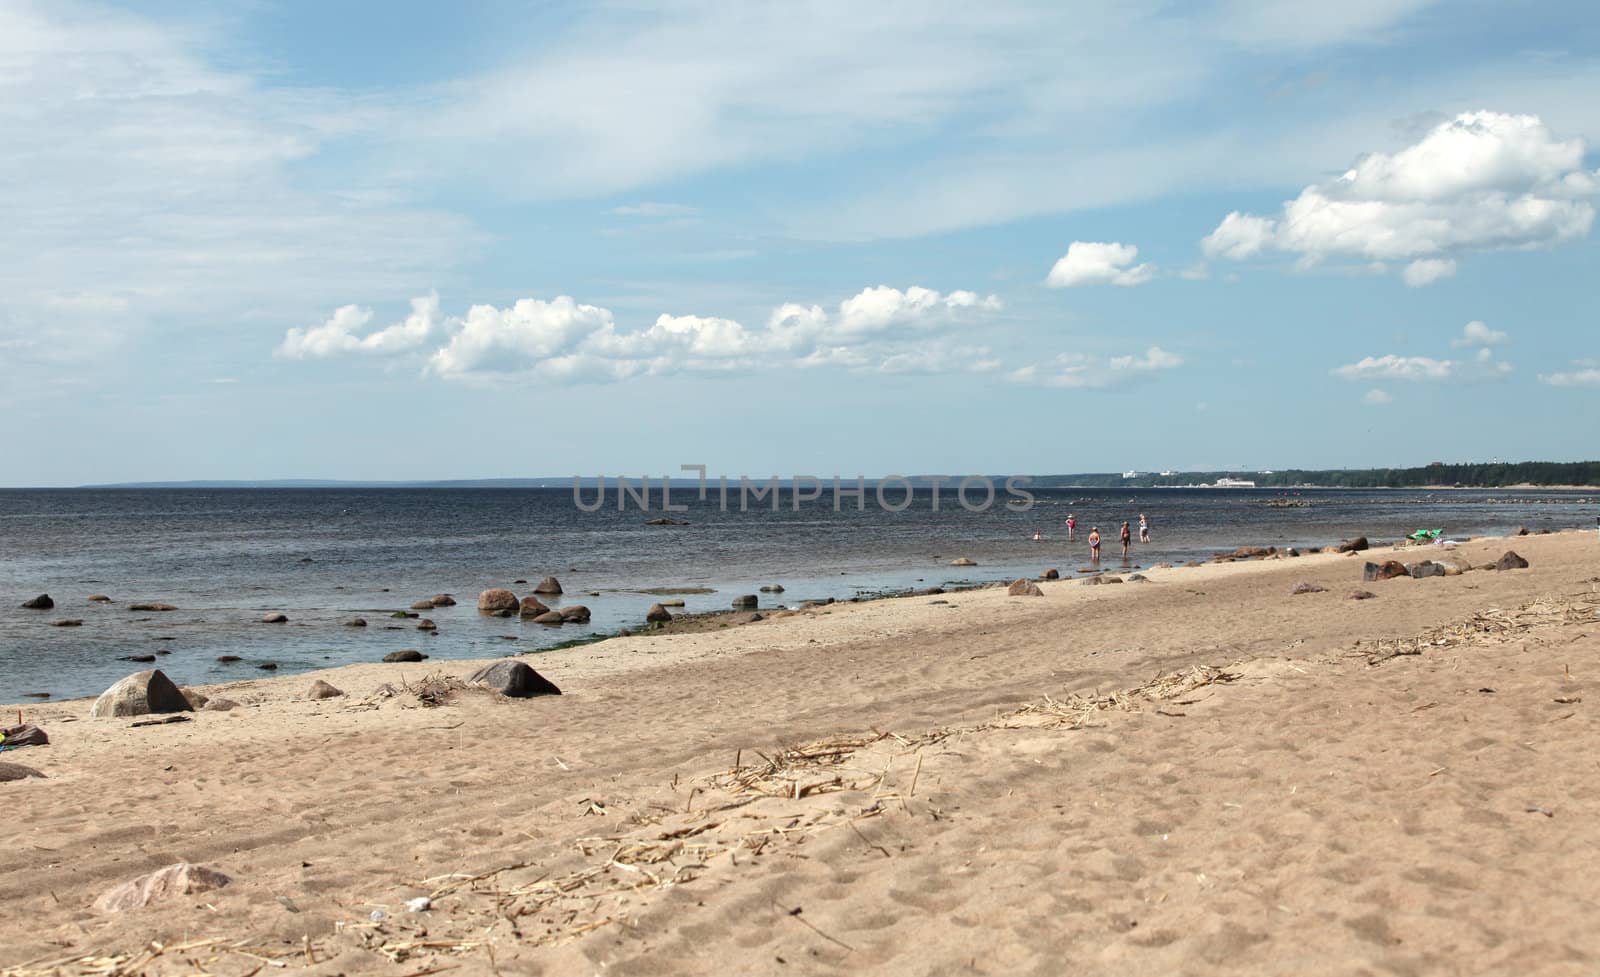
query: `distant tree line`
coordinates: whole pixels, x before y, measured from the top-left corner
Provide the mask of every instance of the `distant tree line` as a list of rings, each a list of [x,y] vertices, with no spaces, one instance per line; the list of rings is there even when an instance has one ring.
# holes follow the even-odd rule
[[[1113,488],[1118,487],[1173,487],[1214,482],[1221,478],[1249,480],[1261,488],[1283,488],[1313,486],[1349,488],[1418,488],[1439,487],[1496,488],[1517,485],[1552,486],[1600,486],[1600,461],[1542,462],[1446,464],[1438,463],[1420,467],[1399,468],[1304,470],[1295,469],[1275,470],[1271,474],[1246,471],[1184,472],[1172,475],[1142,474],[1126,479],[1119,473],[1037,476],[1031,484],[1041,487]]]

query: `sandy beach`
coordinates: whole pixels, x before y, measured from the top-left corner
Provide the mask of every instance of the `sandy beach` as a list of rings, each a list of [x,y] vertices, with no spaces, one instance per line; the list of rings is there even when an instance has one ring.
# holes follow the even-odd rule
[[[10,823],[0,865],[0,974],[497,974],[1593,973],[1600,956],[1600,879],[1587,856],[1599,844],[1600,542],[1588,531],[1469,542],[1457,550],[1478,565],[1514,548],[1530,568],[1362,583],[1365,559],[1426,559],[1432,546],[1156,569],[1122,586],[1042,581],[1043,597],[1009,597],[1002,588],[821,607],[726,629],[620,639],[527,657],[564,695],[513,701],[469,689],[429,706],[418,691],[472,671],[473,662],[371,665],[203,688],[241,706],[158,727],[88,717],[88,700],[4,707],[47,729],[52,744],[4,754],[46,776],[0,784]],[[91,908],[111,886],[182,860],[232,877],[228,886],[117,914]],[[310,702],[303,693],[319,677],[346,695]]]

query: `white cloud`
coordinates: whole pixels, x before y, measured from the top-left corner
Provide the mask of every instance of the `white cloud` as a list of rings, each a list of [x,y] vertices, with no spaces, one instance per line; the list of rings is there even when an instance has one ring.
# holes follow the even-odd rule
[[[1483,321],[1473,320],[1465,325],[1460,336],[1452,340],[1451,345],[1457,348],[1472,348],[1505,345],[1511,340],[1506,332],[1490,329]]]
[[[1363,397],[1363,403],[1372,406],[1383,406],[1392,403],[1392,396],[1385,391],[1381,389],[1374,388],[1367,391]]]
[[[391,354],[415,350],[428,342],[439,329],[439,304],[437,294],[412,299],[412,313],[401,321],[363,336],[356,336],[357,332],[365,328],[373,316],[372,310],[350,305],[341,307],[321,325],[307,329],[290,328],[274,354],[291,359],[325,358],[352,352]]]
[[[1589,199],[1600,191],[1598,175],[1582,169],[1586,148],[1583,139],[1559,139],[1537,116],[1481,111],[1461,114],[1432,128],[1421,140],[1394,153],[1371,152],[1337,179],[1307,187],[1273,219],[1233,211],[1201,243],[1207,256],[1245,259],[1272,249],[1298,255],[1302,268],[1331,257],[1381,261],[1408,261],[1406,283],[1417,287],[1454,273],[1452,255],[1464,252],[1542,247],[1585,236],[1592,226],[1595,210]]]
[[[344,137],[366,110],[361,100],[268,84],[236,66],[251,59],[232,56],[222,68],[207,56],[223,39],[170,17],[147,19],[103,5],[61,0],[34,2],[0,3],[0,208],[7,226],[0,238],[0,293],[7,295],[0,331],[42,339],[46,348],[71,343],[79,355],[109,352],[138,335],[204,323],[212,329],[207,346],[221,347],[254,316],[295,315],[330,304],[337,290],[408,289],[449,268],[480,239],[467,220],[409,205],[358,169],[305,178],[326,145]]]
[[[1457,268],[1455,260],[1430,258],[1417,260],[1408,264],[1402,273],[1402,279],[1407,286],[1415,288],[1422,287],[1455,275]],[[1378,263],[1378,273],[1388,270]]]
[[[1043,364],[1028,365],[1011,371],[1006,378],[1014,383],[1067,389],[1108,387],[1128,382],[1140,376],[1158,371],[1174,369],[1183,364],[1183,358],[1152,345],[1141,355],[1116,356],[1103,361],[1078,353],[1060,354]]]
[[[1044,283],[1049,287],[1063,288],[1095,284],[1112,284],[1122,286],[1133,286],[1149,281],[1154,275],[1155,267],[1149,263],[1134,265],[1138,254],[1137,246],[1114,243],[1072,241],[1069,246],[1067,253],[1055,262]]]
[[[613,207],[608,213],[619,216],[647,219],[682,218],[696,216],[699,212],[697,208],[681,204],[646,201],[636,204]]]
[[[1541,374],[1538,378],[1540,382],[1551,386],[1564,387],[1600,387],[1600,365],[1586,359],[1572,363],[1576,369],[1548,374]]]
[[[1392,354],[1366,357],[1355,363],[1341,366],[1330,371],[1334,376],[1348,380],[1387,380],[1411,382],[1439,382],[1487,380],[1501,378],[1513,371],[1511,364],[1494,360],[1491,350],[1485,347],[1479,350],[1472,360],[1465,361],[1415,356],[1401,356]]]
[[[442,337],[444,342],[426,356],[425,373],[449,380],[482,380],[512,376],[531,376],[557,382],[609,382],[643,375],[752,369],[787,364],[800,367],[830,366],[893,373],[989,372],[1000,366],[987,347],[953,344],[942,336],[948,330],[994,316],[1003,306],[998,298],[959,290],[946,293],[915,286],[904,290],[876,285],[842,301],[833,315],[819,305],[784,304],[773,311],[765,327],[752,329],[731,318],[662,314],[647,329],[620,331],[610,310],[561,296],[549,301],[527,297],[506,308],[473,305],[464,316],[440,320],[437,296],[413,300],[412,316],[386,328],[367,332],[374,313],[354,305],[343,306],[318,327],[288,329],[276,352],[281,358],[306,359],[356,354],[399,356],[416,352]]]

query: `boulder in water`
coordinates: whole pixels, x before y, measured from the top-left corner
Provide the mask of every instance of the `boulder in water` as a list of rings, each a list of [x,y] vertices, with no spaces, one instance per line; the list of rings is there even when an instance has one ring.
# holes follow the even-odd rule
[[[42,610],[54,609],[55,604],[52,598],[47,594],[42,594],[24,602],[21,607],[25,609]]]
[[[429,657],[412,648],[393,652],[383,656],[382,661],[386,663],[401,663],[420,662]]]
[[[961,557],[951,561],[949,566],[972,567],[978,565],[976,561],[969,558]]]
[[[108,596],[103,594],[94,594],[86,598],[86,601],[98,603],[110,603],[112,599]]]
[[[439,594],[432,597],[430,600],[432,607],[437,608],[455,606],[457,602],[450,594]]]
[[[519,615],[524,618],[535,618],[550,611],[549,607],[542,602],[535,596],[530,595],[521,599],[519,603]]]
[[[365,619],[357,617],[348,620],[344,622],[344,626],[351,627],[363,628],[368,626]]]
[[[175,606],[164,602],[139,602],[128,605],[128,610],[135,612],[169,612],[177,609]]]
[[[64,618],[62,619],[54,619],[49,622],[51,626],[58,627],[80,627],[84,622],[80,619],[70,619]]]
[[[656,603],[651,605],[646,614],[645,619],[647,623],[668,623],[673,619],[671,615],[661,603]]]
[[[282,613],[269,613],[264,615],[261,619],[262,623],[271,623],[276,624],[287,623],[288,619],[286,615]]]
[[[538,615],[531,620],[535,623],[550,626],[560,626],[566,622],[561,612],[556,610],[548,610],[543,613]]]
[[[500,588],[491,588],[480,593],[477,606],[479,611],[488,612],[495,612],[505,610],[516,610],[521,602],[513,592]]]
[[[192,706],[179,688],[159,668],[135,673],[120,680],[100,695],[91,707],[90,716],[95,718],[139,716],[143,715],[192,711]]]
[[[563,588],[557,579],[552,576],[545,576],[533,589],[534,594],[549,595],[559,595],[563,593]]]
[[[411,609],[418,611],[432,610],[435,606],[432,599],[430,598],[417,601],[410,605]]]
[[[560,608],[559,612],[564,622],[581,624],[591,622],[591,611],[586,605],[572,605],[567,607]]]
[[[560,689],[525,663],[514,659],[502,659],[479,668],[467,677],[467,683],[486,687],[512,698],[524,698],[545,695],[561,695]]]
[[[1054,568],[1045,570],[1041,575],[1041,578],[1045,580],[1057,580],[1060,576],[1059,570]]]
[[[732,601],[732,609],[737,610],[753,610],[759,606],[759,600],[757,595],[741,595]]]

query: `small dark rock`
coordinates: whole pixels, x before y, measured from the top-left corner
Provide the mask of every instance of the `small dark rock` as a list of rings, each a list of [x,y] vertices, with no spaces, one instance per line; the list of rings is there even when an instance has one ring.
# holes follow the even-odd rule
[[[481,667],[467,677],[467,683],[488,687],[510,698],[524,698],[545,695],[561,695],[560,689],[525,663],[514,659],[503,659]]]
[[[166,612],[173,611],[177,609],[174,605],[162,602],[141,602],[128,605],[128,610],[135,612]]]
[[[152,654],[142,654],[138,655],[120,656],[117,660],[139,663],[152,663],[156,661],[156,656]]]
[[[1310,582],[1300,582],[1291,590],[1291,595],[1296,595],[1325,592],[1327,588],[1321,586]]]
[[[389,663],[421,662],[428,657],[416,650],[407,649],[389,653],[382,657],[382,662]]]
[[[735,610],[753,610],[760,604],[757,595],[742,595],[732,600],[732,608]]]
[[[52,598],[47,594],[42,594],[24,602],[21,607],[25,609],[50,609],[54,608],[55,604]]]
[[[358,617],[350,619],[344,622],[344,626],[349,627],[363,628],[368,626],[366,620]]]
[[[86,601],[98,603],[107,603],[111,602],[111,598],[109,596],[101,594],[94,594],[86,598]]]
[[[1347,599],[1354,600],[1366,600],[1375,598],[1377,595],[1369,591],[1361,590],[1356,590],[1351,592],[1347,595]]]
[[[416,625],[416,630],[427,631],[437,631],[437,625],[430,619],[423,618]]]
[[[1054,568],[1045,570],[1041,575],[1041,578],[1045,580],[1057,580],[1060,576],[1059,570]]]
[[[51,626],[58,627],[80,627],[84,622],[80,619],[64,619],[55,619],[49,622]]]
[[[1500,570],[1524,569],[1529,567],[1529,562],[1514,551],[1508,551],[1495,562],[1495,567]]]
[[[264,662],[256,665],[256,669],[264,671],[276,671],[279,667],[277,663],[273,662]]]
[[[773,584],[775,585],[767,585],[759,588],[761,592],[770,593],[781,593],[785,592],[785,588],[781,585]]]
[[[215,661],[219,663],[234,663],[241,660],[240,656],[226,654],[217,657]]]
[[[282,613],[268,613],[261,618],[262,623],[269,623],[276,624],[287,623],[288,619],[286,615]]]

